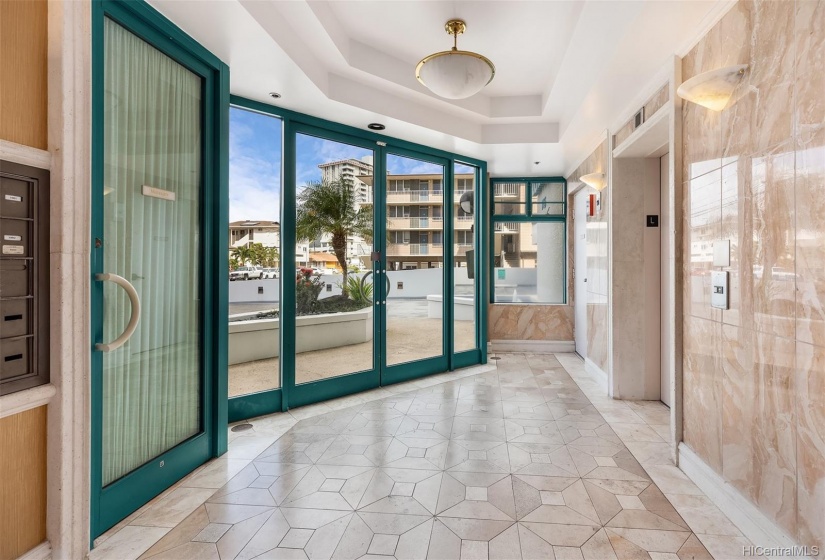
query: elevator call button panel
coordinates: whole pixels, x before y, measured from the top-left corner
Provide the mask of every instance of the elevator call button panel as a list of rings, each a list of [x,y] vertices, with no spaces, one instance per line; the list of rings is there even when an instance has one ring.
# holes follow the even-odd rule
[[[711,278],[711,303],[712,307],[725,310],[728,309],[728,271],[712,271]]]

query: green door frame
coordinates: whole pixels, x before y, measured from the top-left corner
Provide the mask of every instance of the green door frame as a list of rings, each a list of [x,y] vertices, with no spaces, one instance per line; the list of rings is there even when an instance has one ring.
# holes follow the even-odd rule
[[[296,278],[297,272],[295,257],[296,242],[295,233],[297,188],[294,176],[297,165],[297,136],[302,135],[336,142],[372,151],[374,159],[374,175],[378,175],[376,169],[381,170],[382,147],[357,136],[289,119],[285,124],[285,145],[290,144],[291,156],[284,155],[284,165],[293,169],[282,189],[289,202],[281,216],[282,248],[281,278],[282,304],[280,309],[292,311],[279,314],[281,321],[281,348],[280,357],[282,385],[287,398],[288,406],[292,408],[368,390],[380,386],[378,333],[381,326],[377,304],[373,302],[373,367],[369,370],[340,375],[332,378],[297,384],[295,380],[296,347],[295,283],[284,280]],[[382,224],[383,213],[377,211],[373,203],[373,224]],[[373,263],[373,277],[377,278],[378,264]],[[383,228],[373,228],[380,233]],[[373,286],[383,284],[375,281]],[[380,301],[374,296],[374,302]],[[289,240],[285,239],[288,231]]]
[[[96,248],[95,239],[103,240],[104,103],[104,20],[108,17],[202,78],[203,82],[202,147],[202,172],[200,220],[200,243],[202,271],[200,293],[202,310],[201,355],[202,373],[201,432],[105,487],[102,483],[103,355],[91,347],[91,481],[90,514],[92,542],[98,536],[210,458],[219,456],[227,451],[227,368],[228,252],[222,249],[228,246],[228,139],[229,69],[226,65],[143,1],[94,0],[92,6],[92,213],[90,273],[92,343],[100,342],[103,334],[102,316],[103,286],[93,278],[96,273],[105,272],[102,246]]]
[[[375,223],[386,223],[385,195],[386,188],[385,155],[390,153],[445,163],[445,217],[444,246],[451,249],[445,252],[445,275],[448,263],[452,268],[452,218],[454,189],[453,185],[454,163],[473,166],[476,170],[475,262],[476,277],[475,288],[477,349],[452,354],[453,328],[452,288],[444,298],[445,352],[443,358],[398,365],[393,373],[378,379],[374,371],[360,372],[296,387],[294,382],[295,326],[294,313],[286,313],[281,316],[280,343],[281,388],[229,398],[229,421],[233,422],[350,394],[376,387],[458,368],[487,362],[487,308],[485,296],[489,279],[487,197],[484,192],[487,186],[487,163],[481,160],[363,130],[238,96],[232,95],[230,101],[233,106],[281,119],[283,135],[281,206],[281,278],[295,278],[295,191],[287,185],[296,185],[296,133],[306,133],[318,137],[373,149],[375,154],[374,169],[375,180],[374,215]],[[282,281],[280,297],[281,309],[295,309],[295,288]],[[384,313],[374,309],[374,329],[379,341],[383,331]],[[378,228],[375,247],[386,248],[385,228]],[[374,366],[378,370],[384,349],[375,344]],[[384,295],[384,282],[377,282],[375,300]],[[381,250],[380,269],[386,270],[386,250]],[[445,276],[445,291],[448,285]]]
[[[452,301],[452,286],[448,285],[448,280],[452,280],[452,275],[447,273],[452,265],[452,251],[447,251],[452,245],[453,206],[451,202],[454,189],[453,172],[453,159],[432,155],[425,152],[392,145],[385,148],[385,161],[387,156],[393,155],[433,164],[443,166],[443,198],[442,221],[444,225],[442,241],[443,250],[442,283],[442,355],[393,365],[387,365],[387,341],[385,335],[380,337],[382,356],[381,385],[388,385],[450,370],[450,354],[453,339],[452,308],[448,303]],[[381,189],[380,196],[376,196],[376,201],[381,200],[381,212],[386,214],[386,171],[381,178]],[[382,281],[381,294],[383,302],[381,313],[383,326],[387,324],[387,294],[383,292],[387,286]],[[381,269],[387,271],[387,240],[381,246]],[[385,326],[382,332],[386,332]]]

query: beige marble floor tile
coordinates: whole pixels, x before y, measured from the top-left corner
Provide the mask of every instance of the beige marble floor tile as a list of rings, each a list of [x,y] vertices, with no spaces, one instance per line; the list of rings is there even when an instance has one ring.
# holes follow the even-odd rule
[[[133,557],[310,560],[367,558],[371,560],[534,559],[616,560],[635,557],[651,560],[710,559],[705,546],[724,552],[725,543],[713,539],[739,537],[701,533],[699,538],[689,530],[712,531],[710,524],[726,527],[727,520],[709,509],[707,499],[670,461],[667,409],[657,403],[616,401],[606,397],[599,383],[571,356],[508,354],[497,364],[472,372],[454,372],[252,420],[253,430],[232,435],[229,455],[203,466],[137,516],[128,533],[107,535],[110,544],[95,551],[102,558]]]
[[[751,542],[746,537],[738,537],[702,534],[696,534],[698,538],[710,554],[716,560],[732,560],[742,558],[752,558],[753,556],[745,553],[747,547],[751,546]]]
[[[90,553],[89,560],[133,560],[138,558],[167,533],[171,530],[165,527],[125,526],[112,535]]]
[[[652,480],[662,491],[667,496],[674,494],[704,495],[702,491],[677,467],[670,465],[648,465],[646,469]]]
[[[178,488],[155,503],[139,517],[133,521],[131,525],[162,527],[175,527],[191,513],[209,499],[215,491],[214,489],[192,488]]]
[[[671,496],[670,500],[677,511],[685,520],[693,532],[700,534],[725,535],[737,537],[743,535],[736,527],[706,496],[676,494]]]

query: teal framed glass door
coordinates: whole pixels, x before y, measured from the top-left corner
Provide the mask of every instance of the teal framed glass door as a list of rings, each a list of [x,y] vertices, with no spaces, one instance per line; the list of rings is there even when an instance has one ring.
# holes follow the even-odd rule
[[[284,157],[295,161],[294,178],[288,182],[290,195],[284,209],[282,224],[284,255],[282,262],[284,293],[281,312],[283,376],[290,408],[379,386],[378,301],[374,287],[381,274],[375,256],[376,237],[383,234],[374,205],[378,147],[360,139],[308,126],[293,124],[287,144],[295,153]]]
[[[226,434],[216,428],[226,421],[216,403],[225,402],[225,382],[216,375],[221,363],[221,328],[215,320],[225,299],[213,274],[217,263],[226,258],[212,233],[223,221],[219,202],[225,192],[221,108],[229,95],[221,95],[226,68],[209,54],[204,61],[155,28],[163,18],[141,3],[99,2],[94,7],[94,101],[91,320],[94,346],[92,350],[92,537],[96,537],[214,455],[224,452]]]
[[[382,252],[382,272],[387,280],[382,285],[381,325],[382,361],[381,382],[388,384],[448,370],[448,357],[452,347],[448,332],[450,312],[448,303],[452,293],[449,243],[450,221],[453,212],[450,206],[450,189],[444,187],[452,184],[453,174],[450,160],[389,146],[386,151],[383,196],[386,230]]]

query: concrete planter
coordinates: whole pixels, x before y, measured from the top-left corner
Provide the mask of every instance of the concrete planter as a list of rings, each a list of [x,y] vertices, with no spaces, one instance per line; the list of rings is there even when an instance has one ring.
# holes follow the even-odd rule
[[[463,297],[454,297],[454,319],[458,321],[475,321],[475,310],[473,298]],[[443,312],[442,301],[444,296],[438,295],[427,295],[428,307],[428,318],[442,318]]]
[[[347,346],[367,342],[373,338],[373,316],[372,307],[357,311],[342,313],[302,316],[296,317],[296,347],[297,353]],[[279,356],[279,319],[262,319],[257,320],[233,322],[229,324],[229,365],[274,358]]]

